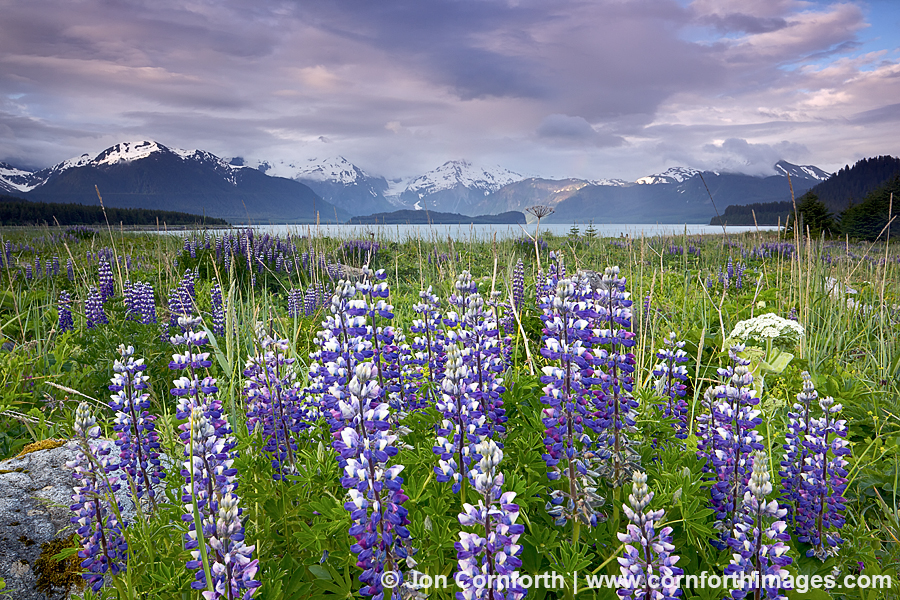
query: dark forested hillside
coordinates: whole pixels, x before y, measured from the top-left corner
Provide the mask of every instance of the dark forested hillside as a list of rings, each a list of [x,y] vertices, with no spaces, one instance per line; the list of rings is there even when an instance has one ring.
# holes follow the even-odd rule
[[[710,221],[710,225],[720,225],[724,223],[728,225],[772,225],[785,224],[788,216],[793,210],[792,204],[789,200],[784,202],[757,203],[745,205],[731,205],[727,207],[721,217],[715,217]]]
[[[14,196],[0,195],[0,225],[90,225],[106,223],[107,218],[110,224],[130,226],[139,225],[159,225],[177,226],[201,224],[206,225],[229,225],[226,220],[179,212],[134,208],[128,209],[124,208],[106,207],[106,218],[100,206],[89,206],[78,204],[61,204],[28,201]]]
[[[861,160],[852,166],[845,166],[827,180],[810,189],[808,193],[814,193],[823,204],[834,213],[839,213],[845,210],[851,205],[860,203],[867,195],[883,186],[900,173],[900,158],[889,156],[880,156]]]

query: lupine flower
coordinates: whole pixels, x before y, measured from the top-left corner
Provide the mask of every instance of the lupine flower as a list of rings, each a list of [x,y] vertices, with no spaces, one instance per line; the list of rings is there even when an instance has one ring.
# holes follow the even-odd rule
[[[486,306],[469,271],[463,271],[459,276],[455,285],[455,293],[450,296],[449,304],[457,309],[449,311],[444,318],[448,342],[459,340],[468,351],[464,356],[469,365],[471,387],[468,392],[480,403],[480,411],[486,420],[479,435],[497,436],[498,444],[505,433],[506,416],[501,395],[505,390],[500,374],[505,370],[498,324],[494,308]]]
[[[303,308],[303,293],[301,289],[291,289],[288,293],[288,317],[295,318],[301,316]]]
[[[415,564],[410,555],[407,511],[402,505],[407,498],[402,490],[401,465],[388,466],[388,461],[399,452],[396,443],[400,430],[385,387],[395,387],[394,375],[380,375],[374,361],[376,353],[373,337],[385,333],[385,328],[376,328],[368,324],[368,317],[374,312],[391,314],[389,305],[375,301],[371,305],[352,283],[340,279],[336,285],[330,311],[316,340],[318,350],[311,354],[310,385],[305,392],[310,401],[318,397],[334,437],[332,445],[338,453],[338,463],[344,473],[341,483],[348,491],[349,499],[345,506],[354,522],[349,534],[358,541],[351,548],[358,556],[357,565],[363,569],[361,594],[380,597],[385,593],[380,576],[387,571],[400,571],[400,561],[405,559],[410,568]],[[371,290],[364,281],[361,292],[370,298],[382,297],[382,286]],[[390,366],[392,362],[384,346],[378,345],[383,365]],[[381,337],[377,343],[390,343],[389,337]]]
[[[817,398],[817,394],[807,373],[804,373],[804,387],[790,416],[790,426],[787,440],[782,483],[784,489],[783,496],[794,511],[793,520],[799,541],[809,543],[812,547],[806,554],[824,560],[838,551],[843,541],[834,529],[840,529],[846,521],[842,514],[847,505],[843,494],[847,485],[847,462],[843,457],[851,452],[846,438],[847,432],[846,421],[838,418],[842,407],[830,397],[818,399],[819,416],[812,416],[810,409]],[[796,447],[799,442],[803,448]]]
[[[544,443],[546,451],[543,456],[548,468],[548,477],[552,482],[564,478],[562,488],[552,490],[547,509],[560,526],[569,520],[595,526],[600,515],[598,510],[603,500],[596,493],[599,461],[600,457],[593,451],[595,443],[588,432],[599,433],[600,428],[595,419],[590,387],[594,382],[592,367],[594,359],[585,340],[589,339],[591,334],[588,321],[583,317],[589,317],[586,286],[579,289],[571,279],[560,279],[552,283],[556,278],[556,265],[550,265],[550,274],[544,282],[540,303],[544,325],[544,344],[540,354],[555,363],[544,367],[541,382],[545,384],[541,401],[545,406],[542,412],[545,431]]]
[[[773,600],[787,600],[784,591],[789,573],[785,567],[793,562],[787,553],[790,548],[783,542],[790,541],[790,535],[786,532],[787,524],[782,520],[787,510],[778,507],[778,502],[774,500],[767,502],[766,497],[772,492],[767,455],[759,450],[752,457],[752,471],[742,499],[743,508],[727,544],[733,549],[731,564],[725,568],[725,575],[743,576],[743,585],[731,591],[731,596],[736,599],[744,598],[753,590],[757,591],[756,598],[764,597]]]
[[[633,448],[627,434],[634,429],[637,403],[632,394],[635,357],[629,349],[635,345],[634,333],[630,331],[632,319],[630,294],[625,291],[626,279],[619,276],[619,268],[614,266],[605,269],[599,285],[594,294],[594,314],[598,323],[592,331],[589,340],[594,347],[593,354],[598,373],[593,376],[600,379],[600,413],[597,420],[599,427],[606,430],[606,444],[610,453],[610,464],[605,473],[614,485],[621,485],[629,470],[637,468],[639,456]]]
[[[108,323],[108,320],[104,311],[103,302],[100,292],[94,287],[90,287],[89,295],[85,303],[86,326],[89,330],[95,327],[95,326]]]
[[[442,326],[442,320],[440,310],[440,301],[430,286],[426,289],[419,292],[420,302],[414,305],[413,309],[417,316],[412,323],[410,329],[414,337],[411,346],[413,352],[409,362],[418,367],[417,375],[424,385],[429,398],[433,398],[433,387],[442,381],[446,356],[446,341]]]
[[[123,534],[124,524],[120,523],[117,516],[120,512],[114,493],[119,489],[118,477],[111,474],[117,467],[112,457],[113,443],[105,440],[99,440],[100,429],[91,413],[89,405],[83,401],[76,411],[73,431],[82,449],[74,461],[67,462],[67,467],[73,469],[73,476],[78,482],[74,488],[73,503],[70,509],[76,514],[69,520],[75,525],[82,547],[77,554],[83,560],[80,567],[88,571],[82,575],[94,592],[100,591],[107,573],[115,576],[127,569],[128,547]],[[115,510],[110,503],[116,503]]]
[[[623,512],[629,520],[626,533],[617,533],[618,539],[625,545],[623,557],[617,558],[624,579],[637,585],[632,588],[619,588],[618,595],[622,598],[637,600],[673,600],[681,595],[677,582],[677,577],[683,574],[683,570],[675,566],[680,557],[671,553],[674,549],[671,535],[673,528],[665,527],[657,533],[656,528],[665,515],[665,510],[650,511],[646,510],[655,495],[648,490],[646,473],[634,471],[633,478],[632,493],[628,496],[629,504],[623,504]],[[651,588],[651,576],[658,578],[658,585]]]
[[[241,512],[235,492],[237,487],[237,470],[233,467],[235,439],[217,394],[216,379],[209,376],[200,379],[200,370],[210,367],[209,353],[200,351],[207,342],[206,332],[193,330],[201,319],[180,317],[178,323],[183,332],[172,337],[170,341],[176,346],[184,346],[185,351],[174,355],[169,367],[174,370],[186,370],[188,375],[175,380],[172,392],[178,399],[176,418],[189,420],[179,427],[186,457],[181,473],[185,480],[182,498],[184,505],[183,521],[188,522],[188,532],[184,535],[185,548],[191,552],[192,559],[187,563],[188,569],[198,569],[192,588],[202,590],[205,600],[251,598],[261,583],[253,579],[258,569],[258,561],[251,558],[254,547],[246,545],[240,519]],[[209,565],[211,581],[207,580],[204,563]]]
[[[704,470],[712,484],[711,491],[711,506],[715,512],[718,528],[725,537],[741,519],[742,501],[750,475],[751,452],[763,450],[762,437],[755,429],[762,421],[759,410],[752,408],[760,403],[752,387],[753,377],[746,365],[750,362],[738,356],[745,348],[741,345],[735,345],[729,350],[732,366],[717,370],[724,383],[708,389],[705,394],[703,404],[705,412],[698,417],[698,457],[705,461]]]
[[[114,296],[114,280],[111,266],[108,260],[104,257],[100,259],[99,268],[99,287],[101,302],[104,303],[110,298]]]
[[[666,347],[658,350],[656,356],[662,361],[653,369],[653,375],[658,378],[656,387],[659,394],[667,399],[666,403],[656,406],[665,417],[675,419],[676,438],[684,440],[688,435],[688,405],[683,399],[686,393],[686,386],[683,382],[687,380],[687,369],[681,364],[689,360],[683,349],[685,342],[677,340],[676,333],[672,332],[664,340]]]
[[[467,382],[470,378],[470,371],[463,358],[464,351],[454,344],[446,348],[447,357],[443,379],[441,383],[441,395],[434,406],[443,414],[443,419],[437,430],[438,438],[433,450],[439,457],[439,464],[434,468],[438,482],[452,482],[453,493],[460,493],[463,479],[468,471],[473,452],[473,448],[479,437],[477,432],[484,430],[485,417],[481,414],[479,402],[468,391]]]
[[[344,396],[338,403],[339,419],[346,425],[335,433],[334,447],[339,453],[339,461],[345,474],[340,483],[348,490],[349,500],[344,504],[354,522],[348,533],[357,540],[350,548],[358,557],[357,564],[363,571],[359,578],[362,583],[361,594],[381,598],[385,594],[381,576],[388,571],[400,572],[400,561],[406,559],[408,566],[414,566],[408,545],[409,538],[407,509],[402,506],[407,498],[402,489],[401,464],[388,465],[389,460],[399,452],[396,446],[397,435],[391,432],[389,406],[383,399],[383,392],[378,382],[374,364],[362,361],[355,366],[352,378],[343,391],[338,390],[339,384],[332,387],[333,392]]]
[[[297,446],[294,436],[316,419],[316,411],[302,405],[301,396],[302,389],[296,381],[296,372],[293,358],[288,357],[289,345],[287,339],[277,339],[260,328],[256,337],[257,352],[248,359],[243,373],[247,379],[244,386],[244,394],[249,400],[247,427],[250,433],[261,432],[265,443],[263,450],[271,459],[274,480],[282,480],[284,476],[295,472]]]
[[[165,476],[160,460],[158,435],[155,430],[156,417],[148,412],[150,406],[149,393],[144,392],[148,387],[147,382],[149,378],[143,373],[146,368],[143,358],[134,360],[134,347],[121,345],[117,348],[121,358],[115,361],[113,367],[114,375],[108,390],[114,392],[109,403],[111,409],[115,411],[115,429],[118,435],[117,445],[120,459],[119,466],[124,472],[123,479],[133,491],[136,506],[146,494],[154,508],[156,506],[154,486],[158,485]]]
[[[179,284],[170,293],[169,298],[170,326],[174,326],[178,324],[179,318],[183,317],[187,318],[192,316],[196,305],[195,282],[195,273],[190,270],[186,270]]]
[[[225,335],[225,308],[223,300],[221,287],[218,282],[213,284],[210,292],[211,298],[212,328],[213,334],[220,337]]]
[[[523,547],[515,542],[524,531],[524,526],[516,523],[519,513],[519,506],[514,504],[515,492],[502,492],[504,478],[499,468],[504,453],[493,440],[485,437],[475,448],[475,453],[480,457],[468,474],[473,490],[480,496],[476,505],[466,503],[458,517],[461,525],[474,530],[470,532],[464,531],[459,533],[460,541],[454,544],[458,560],[458,572],[454,578],[462,590],[456,596],[463,600],[482,598],[502,600],[519,600],[525,596],[526,590],[517,584],[514,573],[523,565],[519,557]]]
[[[785,443],[783,447],[785,451],[784,458],[781,463],[782,469],[779,473],[782,481],[782,507],[787,510],[787,521],[793,522],[801,494],[802,472],[809,451],[805,443],[810,427],[811,409],[818,400],[818,394],[808,372],[804,371],[802,375],[802,391],[796,396],[797,400],[788,414],[788,422]]]
[[[72,258],[68,258],[66,264],[66,269],[67,277],[69,281],[74,281],[75,277],[74,272],[74,264]]]
[[[72,331],[74,328],[74,323],[71,308],[71,295],[66,291],[64,290],[60,292],[57,306],[58,308],[58,328],[61,334],[67,331]]]
[[[525,281],[524,268],[524,264],[521,258],[519,258],[514,268],[512,280],[512,289],[513,307],[517,313],[521,311],[524,306],[524,287]]]
[[[157,323],[157,318],[156,314],[154,290],[152,284],[145,282],[138,282],[136,285],[135,301],[137,310],[141,315],[141,322],[144,324],[153,324]]]

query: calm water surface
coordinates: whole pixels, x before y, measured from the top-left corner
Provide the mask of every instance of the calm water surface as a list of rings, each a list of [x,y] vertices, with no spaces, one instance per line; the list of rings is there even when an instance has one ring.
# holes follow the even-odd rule
[[[334,224],[312,225],[271,225],[254,225],[256,231],[283,236],[287,234],[321,236],[349,239],[366,239],[373,237],[380,240],[403,241],[410,239],[430,240],[435,239],[476,240],[505,239],[523,237],[527,234],[534,235],[536,228],[535,224],[523,225],[492,224],[478,225],[469,224],[463,225],[340,225]],[[665,235],[683,235],[721,234],[724,229],[720,226],[693,224],[593,224],[594,228],[600,237],[612,237],[629,236],[637,238]],[[561,236],[568,235],[573,224],[542,224],[539,231]],[[740,233],[750,231],[775,231],[777,226],[727,226],[726,233]],[[588,226],[578,223],[577,228],[583,234]]]

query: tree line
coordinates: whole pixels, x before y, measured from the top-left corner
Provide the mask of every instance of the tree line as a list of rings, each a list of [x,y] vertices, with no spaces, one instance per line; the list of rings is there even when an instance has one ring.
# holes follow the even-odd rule
[[[135,208],[126,208],[106,207],[105,217],[101,206],[64,203],[33,202],[9,195],[0,195],[0,225],[9,226],[58,225],[94,225],[106,223],[120,224],[130,226],[165,224],[171,226],[196,225],[230,225],[226,220],[182,212]]]

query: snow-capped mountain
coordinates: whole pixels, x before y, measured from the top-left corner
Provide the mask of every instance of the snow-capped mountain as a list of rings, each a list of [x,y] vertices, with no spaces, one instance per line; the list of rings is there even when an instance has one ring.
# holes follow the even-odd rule
[[[833,174],[824,171],[812,165],[796,165],[783,161],[779,161],[774,166],[776,174],[785,176],[790,175],[791,178],[798,179],[810,179],[818,181],[824,181],[829,178]]]
[[[414,179],[408,184],[404,193],[415,193],[419,199],[441,191],[454,189],[459,186],[482,191],[484,196],[498,190],[505,185],[524,179],[521,175],[500,167],[488,168],[477,167],[465,160],[452,160]]]
[[[697,175],[699,172],[698,170],[685,167],[672,167],[661,173],[647,176],[637,179],[635,183],[642,185],[649,185],[664,184],[681,183]]]
[[[346,220],[349,214],[320,199],[307,185],[288,179],[268,176],[257,170],[230,165],[227,161],[207,151],[173,149],[154,141],[121,142],[92,157],[87,154],[67,160],[32,175],[40,182],[25,193],[26,199],[93,204],[98,202],[95,186],[99,189],[106,205],[127,208],[148,208],[186,212],[223,218],[235,222],[316,222],[318,212],[323,221]]]
[[[466,160],[453,160],[445,163],[437,168],[411,180],[399,196],[402,202],[415,208],[466,214],[470,214],[470,209],[481,202],[487,196],[507,185],[525,178],[521,175],[500,167],[484,168],[477,166]]]
[[[789,176],[794,179],[810,180],[818,182],[829,178],[831,174],[811,165],[795,165],[783,160],[778,162],[773,166],[775,176]],[[635,183],[643,185],[672,184],[684,183],[702,172],[694,168],[680,167],[672,167],[661,173],[647,176],[637,179]],[[703,171],[704,176],[710,175],[717,176],[723,172],[717,171]],[[604,183],[599,185],[608,185]]]
[[[41,180],[35,176],[34,172],[18,168],[0,161],[0,193],[8,193],[15,194],[28,191],[40,184]]]
[[[251,160],[236,158],[229,161],[232,166],[256,169],[270,176],[289,178],[303,183],[308,186],[328,202],[345,210],[352,215],[366,215],[391,209],[391,204],[383,197],[388,184],[384,178],[371,175],[342,156],[291,161],[279,160]]]

